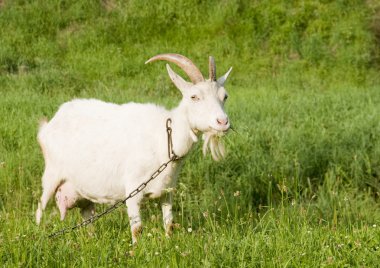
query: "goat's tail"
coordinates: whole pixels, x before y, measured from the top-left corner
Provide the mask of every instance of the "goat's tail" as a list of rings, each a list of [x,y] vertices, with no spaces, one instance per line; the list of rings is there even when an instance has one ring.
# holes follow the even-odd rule
[[[48,119],[45,117],[44,117],[40,119],[39,122],[39,131],[40,131],[45,127],[48,122]]]
[[[47,125],[48,121],[46,117],[39,119],[39,128],[37,136],[37,140],[40,146],[44,157],[46,162],[47,156],[46,151],[46,147],[44,143],[42,141],[42,131]]]
[[[42,131],[47,125],[48,121],[46,117],[39,119],[39,128],[37,136],[37,139],[42,148],[43,152],[44,150],[44,149],[41,142],[41,135]]]

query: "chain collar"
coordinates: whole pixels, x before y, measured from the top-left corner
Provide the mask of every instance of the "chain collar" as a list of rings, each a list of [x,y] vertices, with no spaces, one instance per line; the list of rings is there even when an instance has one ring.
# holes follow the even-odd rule
[[[172,122],[171,118],[168,118],[166,121],[167,136],[168,152],[168,156],[170,160],[175,161],[180,160],[182,157],[177,156],[174,151],[173,149],[172,132],[171,124]]]

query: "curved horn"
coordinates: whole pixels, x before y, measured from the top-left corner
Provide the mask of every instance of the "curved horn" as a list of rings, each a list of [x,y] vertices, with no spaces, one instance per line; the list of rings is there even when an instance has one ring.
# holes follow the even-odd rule
[[[209,58],[209,77],[210,81],[216,81],[216,67],[214,58],[211,55]]]
[[[158,60],[164,60],[175,63],[177,65],[188,75],[193,84],[194,84],[205,81],[203,76],[199,70],[194,64],[191,60],[186,57],[179,54],[169,53],[167,54],[160,54],[153,57],[146,61],[145,64]]]

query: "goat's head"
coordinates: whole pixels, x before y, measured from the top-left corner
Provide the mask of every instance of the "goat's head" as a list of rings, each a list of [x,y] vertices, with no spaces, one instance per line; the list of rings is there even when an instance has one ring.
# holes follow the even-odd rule
[[[230,68],[227,73],[218,79],[216,77],[216,67],[213,57],[209,56],[209,79],[205,80],[199,69],[195,66],[191,60],[179,54],[160,54],[149,59],[146,63],[158,60],[164,60],[175,63],[189,76],[191,82],[186,81],[172,70],[167,63],[167,69],[170,77],[174,84],[181,92],[183,97],[181,105],[186,107],[188,120],[192,129],[196,131],[204,132],[205,142],[203,149],[204,153],[207,151],[208,144],[213,157],[216,160],[224,156],[224,149],[219,137],[228,131],[230,127],[230,123],[227,115],[224,110],[224,105],[228,96],[224,86],[228,76],[233,68]]]

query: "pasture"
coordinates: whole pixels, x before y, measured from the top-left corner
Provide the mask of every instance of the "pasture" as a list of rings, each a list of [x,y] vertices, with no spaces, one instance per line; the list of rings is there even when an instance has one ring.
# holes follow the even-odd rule
[[[380,33],[380,5],[375,1],[297,1],[291,4],[274,1],[166,1],[157,5],[147,1],[59,1],[6,1],[0,1],[0,264],[5,267],[107,267],[112,266],[153,267],[376,267],[380,262]],[[138,102],[153,102],[171,108],[178,104],[181,96],[168,77],[164,63],[144,64],[151,56],[166,52],[175,52],[187,56],[206,74],[209,54],[215,57],[218,75],[222,75],[230,66],[234,68],[226,85],[229,96],[226,109],[234,128],[225,138],[227,158],[215,163],[209,155],[203,156],[199,142],[185,159],[174,198],[174,219],[177,224],[172,238],[166,238],[162,227],[161,210],[156,200],[143,203],[143,232],[137,245],[132,245],[126,208],[121,208],[90,226],[54,239],[46,238],[50,233],[81,221],[80,212],[74,208],[62,223],[54,202],[50,202],[39,227],[35,224],[35,212],[41,192],[41,178],[44,163],[36,138],[39,118],[51,118],[62,103],[75,98],[96,98],[115,103]],[[97,206],[98,213],[108,206]]]

